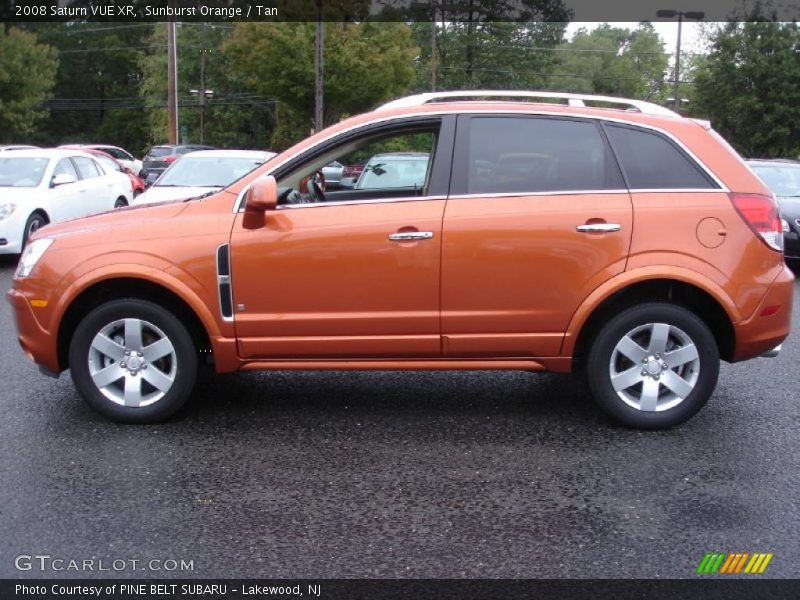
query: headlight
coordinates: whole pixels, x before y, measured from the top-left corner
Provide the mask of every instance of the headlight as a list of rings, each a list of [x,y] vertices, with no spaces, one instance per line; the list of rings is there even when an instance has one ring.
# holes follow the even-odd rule
[[[4,220],[11,216],[15,209],[16,209],[16,205],[12,203],[6,203],[4,204],[0,204],[0,221]]]
[[[31,242],[27,245],[20,259],[15,275],[15,277],[20,278],[28,277],[33,269],[45,252],[53,242],[53,239],[47,238],[42,238]]]
[[[787,233],[790,232],[790,228],[789,224],[786,220],[782,218],[781,221],[782,229],[783,233]]]

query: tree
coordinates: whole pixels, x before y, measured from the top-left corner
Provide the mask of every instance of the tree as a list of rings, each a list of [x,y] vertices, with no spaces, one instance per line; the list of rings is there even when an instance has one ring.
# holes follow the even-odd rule
[[[54,84],[58,63],[55,50],[49,46],[39,43],[35,35],[13,27],[6,29],[0,29],[0,142],[25,141],[33,133],[36,123],[46,115],[46,111],[41,108],[42,103],[49,98]]]
[[[145,141],[145,124],[137,91],[141,80],[139,56],[143,50],[153,25],[122,23],[117,24],[76,22],[64,23],[39,22],[26,24],[27,28],[58,51],[59,61],[49,115],[40,125],[34,139],[37,143],[48,145],[85,142],[108,143],[124,146],[135,153],[143,149]]]
[[[764,20],[763,15],[758,22],[730,22],[716,32],[710,53],[694,73],[696,111],[710,118],[714,127],[732,143],[742,154],[752,157],[797,157],[800,152],[800,29],[797,23],[778,23]]]
[[[557,67],[549,83],[550,88],[565,91],[593,93],[661,101],[667,61],[663,43],[650,23],[642,22],[635,31],[603,24],[591,31],[582,28],[577,31],[571,42],[561,45],[558,50]]]
[[[567,23],[572,14],[560,0],[530,0],[519,2],[508,0],[485,0],[479,3],[472,0],[448,0],[447,2],[435,1],[408,14],[416,21],[412,24],[414,39],[421,51],[417,61],[417,80],[415,87],[418,91],[431,90],[431,76],[432,32],[436,27],[436,88],[445,90],[466,89],[534,89],[543,87],[555,64],[552,49],[562,42]]]
[[[234,27],[226,24],[184,22],[177,28],[179,124],[181,130],[180,143],[200,143],[200,115],[204,115],[202,142],[222,147],[268,148],[269,137],[275,125],[275,103],[247,90],[241,76],[234,69],[229,57],[222,50],[223,45],[230,37]],[[145,102],[148,139],[150,143],[164,143],[167,139],[167,84],[166,25],[159,24],[149,39],[150,51],[141,57],[140,61],[143,77],[140,93]],[[205,107],[200,106],[198,94],[189,91],[202,89],[213,90],[213,95],[205,100]]]
[[[232,76],[238,78],[248,91],[279,100],[279,124],[272,136],[272,147],[281,148],[308,135],[313,125],[314,105],[314,61],[315,27],[313,23],[256,23],[246,22],[237,24],[229,41],[223,45],[223,52],[229,60]],[[390,98],[406,92],[413,82],[414,70],[413,61],[418,52],[411,38],[410,28],[404,23],[380,23],[367,22],[358,24],[346,23],[326,23],[324,34],[324,122],[330,124],[350,115],[365,111]]]

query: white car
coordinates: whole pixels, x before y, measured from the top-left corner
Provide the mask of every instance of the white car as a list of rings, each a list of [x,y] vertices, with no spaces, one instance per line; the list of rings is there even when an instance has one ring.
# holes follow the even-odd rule
[[[142,170],[143,164],[141,160],[135,158],[133,155],[122,148],[113,145],[97,144],[71,144],[59,146],[62,147],[80,147],[101,150],[109,154],[125,167],[130,170],[133,174],[138,176]]]
[[[141,204],[191,198],[222,189],[275,156],[275,153],[264,151],[232,150],[206,150],[192,152],[184,155],[167,168],[149,188],[135,199],[134,204]]]
[[[39,146],[17,144],[17,145],[11,144],[13,145],[0,145],[0,152],[28,149],[37,149]]]
[[[0,154],[0,254],[13,254],[21,252],[31,234],[44,225],[102,212],[130,204],[133,196],[130,177],[120,172],[107,173],[92,155],[78,150],[56,149],[38,149],[34,150],[17,150]]]

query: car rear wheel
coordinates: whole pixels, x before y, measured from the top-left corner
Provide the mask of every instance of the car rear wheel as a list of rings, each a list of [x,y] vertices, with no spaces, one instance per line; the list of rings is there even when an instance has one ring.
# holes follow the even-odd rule
[[[719,354],[715,339],[708,327],[697,315],[682,307],[667,303],[649,303],[627,309],[603,326],[591,347],[587,362],[587,374],[594,399],[604,411],[616,420],[628,426],[649,429],[669,428],[686,421],[702,408],[714,390],[719,372]]]
[[[115,202],[114,204],[114,208],[119,208],[128,206],[128,203],[124,197],[119,197]]]
[[[23,234],[21,249],[22,251],[26,247],[33,233],[48,223],[43,215],[39,213],[33,213],[27,220]]]
[[[90,312],[78,325],[70,347],[69,362],[72,378],[77,389],[91,407],[114,421],[133,423],[150,423],[164,420],[176,412],[190,396],[197,376],[197,353],[190,334],[182,322],[171,313],[156,304],[141,300],[127,299],[107,302]]]

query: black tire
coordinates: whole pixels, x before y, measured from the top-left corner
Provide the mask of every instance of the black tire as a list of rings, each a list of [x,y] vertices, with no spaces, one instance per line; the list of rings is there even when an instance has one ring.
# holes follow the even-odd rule
[[[47,219],[42,214],[37,212],[30,215],[26,222],[22,240],[21,251],[23,251],[27,245],[31,236],[34,232],[48,223]]]
[[[680,306],[668,303],[652,302],[629,308],[609,321],[598,333],[589,351],[586,368],[588,381],[593,396],[600,408],[617,421],[627,426],[644,429],[660,429],[672,427],[687,421],[701,409],[714,391],[719,373],[719,353],[715,338],[706,324],[694,313]],[[668,358],[657,352],[660,358],[656,359],[650,350],[650,344],[657,349],[661,346],[657,337],[667,340],[664,353]],[[619,346],[627,336],[637,342],[639,347]],[[695,354],[695,358],[674,367],[679,361]],[[612,376],[618,379],[619,393],[614,388]],[[686,347],[681,356],[673,353],[682,346]],[[642,381],[624,387],[637,379]],[[634,362],[630,355],[642,360]],[[677,393],[671,388],[677,388],[682,394]]]
[[[170,312],[151,302],[135,299],[121,299],[107,302],[91,311],[79,324],[71,341],[69,352],[69,364],[73,381],[78,391],[92,408],[111,420],[126,423],[153,423],[167,419],[180,409],[192,393],[197,377],[197,352],[191,336],[182,322]],[[121,337],[112,338],[117,344],[107,356],[92,348],[92,343],[101,331],[113,332],[128,326],[126,320],[140,323],[139,334],[142,344],[126,340],[127,328]],[[93,378],[92,369],[99,376],[99,368],[120,367],[121,378],[99,389]],[[171,354],[149,362],[146,353],[153,339],[160,342],[163,337],[171,344]],[[138,393],[141,406],[126,406],[119,402],[127,402],[126,379],[133,378],[132,386],[138,385],[138,391],[131,391],[134,399]],[[144,354],[142,358],[111,357],[120,348],[142,348]],[[170,378],[172,382],[166,390],[152,386],[151,380],[163,386]],[[137,371],[130,367],[135,359]],[[109,371],[112,378],[117,371]],[[131,365],[124,364],[127,359]],[[167,379],[159,379],[166,375]]]
[[[129,206],[127,201],[124,197],[120,197],[115,201],[114,205],[114,209]]]

